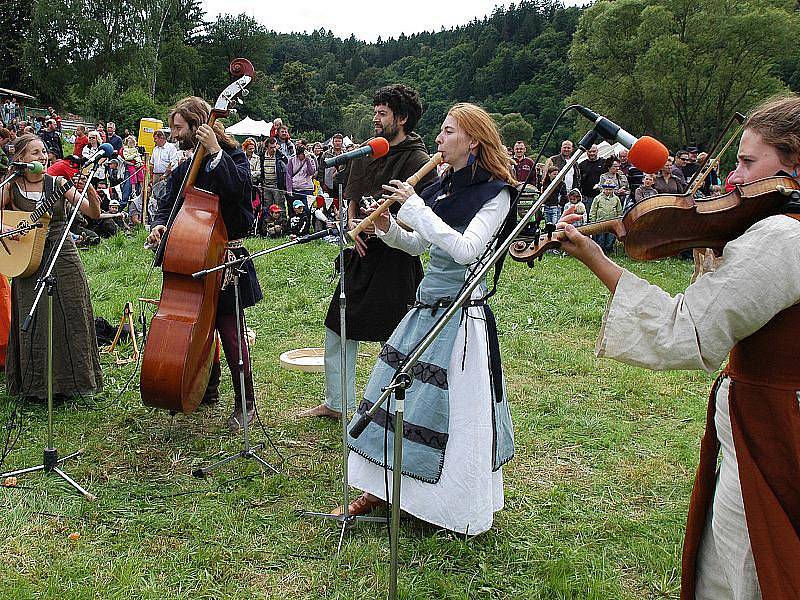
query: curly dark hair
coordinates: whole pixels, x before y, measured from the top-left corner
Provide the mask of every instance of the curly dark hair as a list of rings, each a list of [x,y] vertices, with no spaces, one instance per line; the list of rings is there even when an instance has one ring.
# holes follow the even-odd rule
[[[394,114],[395,118],[402,117],[406,118],[403,128],[404,132],[408,134],[413,131],[422,115],[423,111],[418,92],[412,88],[401,84],[395,84],[380,88],[375,94],[373,98],[373,106],[384,105],[388,106]]]

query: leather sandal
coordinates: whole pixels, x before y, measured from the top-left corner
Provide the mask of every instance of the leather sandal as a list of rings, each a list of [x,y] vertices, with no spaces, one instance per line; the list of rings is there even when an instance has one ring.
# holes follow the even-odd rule
[[[348,506],[348,512],[350,516],[358,516],[367,515],[377,508],[386,505],[386,502],[383,500],[364,493],[353,501]],[[344,514],[343,506],[339,506],[331,513],[335,515],[340,515]]]

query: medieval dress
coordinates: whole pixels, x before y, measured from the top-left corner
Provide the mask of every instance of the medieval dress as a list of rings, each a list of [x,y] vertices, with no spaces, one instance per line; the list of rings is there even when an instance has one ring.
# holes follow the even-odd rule
[[[71,236],[67,236],[53,270],[56,280],[53,298],[53,393],[68,396],[97,394],[102,389],[103,383],[99,354],[94,327],[94,320],[88,285],[82,262]],[[47,342],[48,336],[47,295],[42,296],[28,332],[22,331],[21,327],[31,308],[36,296],[36,283],[47,267],[52,252],[57,245],[66,227],[67,215],[63,197],[58,197],[51,210],[51,218],[40,266],[31,276],[13,278],[11,288],[11,323],[6,366],[7,389],[10,394],[43,398],[47,397]],[[31,212],[44,200],[41,192],[24,192],[16,183],[12,188],[12,208]],[[48,194],[55,193],[54,178],[45,174],[45,189]]]
[[[510,414],[504,389],[494,317],[483,299],[487,290],[483,281],[472,294],[471,305],[455,314],[413,369],[414,380],[406,394],[401,494],[401,508],[420,519],[458,533],[477,535],[492,527],[493,513],[503,508],[502,465],[513,457],[513,437]],[[463,287],[469,269],[507,218],[510,202],[509,188],[502,182],[490,179],[487,172],[468,166],[406,200],[397,217],[415,231],[405,231],[392,218],[389,230],[380,236],[386,244],[418,256],[430,248],[430,263],[416,294],[416,302],[382,348],[354,420],[374,403],[401,363]],[[393,406],[384,406],[357,439],[349,437],[349,469],[351,485],[386,500],[384,465],[393,466],[393,434],[384,427],[393,428]]]
[[[776,599],[800,598],[800,372],[797,362],[800,352],[800,224],[795,218],[778,214],[758,222],[725,246],[722,263],[718,270],[703,276],[675,298],[625,270],[607,307],[596,354],[650,369],[717,369],[730,353],[730,361],[712,389],[697,475],[690,504],[683,558],[682,599]]]

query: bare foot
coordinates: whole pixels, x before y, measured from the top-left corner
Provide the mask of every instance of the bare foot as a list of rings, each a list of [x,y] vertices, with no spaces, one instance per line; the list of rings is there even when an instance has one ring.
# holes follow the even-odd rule
[[[323,403],[315,407],[303,410],[296,415],[301,418],[314,417],[324,417],[332,419],[341,419],[341,413],[333,410]]]

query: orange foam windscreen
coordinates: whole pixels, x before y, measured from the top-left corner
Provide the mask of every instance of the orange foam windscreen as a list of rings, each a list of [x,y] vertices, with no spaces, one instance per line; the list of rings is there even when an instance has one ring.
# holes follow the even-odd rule
[[[642,136],[633,145],[629,151],[628,158],[629,162],[645,173],[654,173],[659,171],[666,162],[669,156],[669,151],[661,142],[649,136]]]
[[[372,149],[372,158],[380,158],[384,156],[388,153],[389,149],[389,142],[385,138],[381,137],[371,138],[367,143]]]

